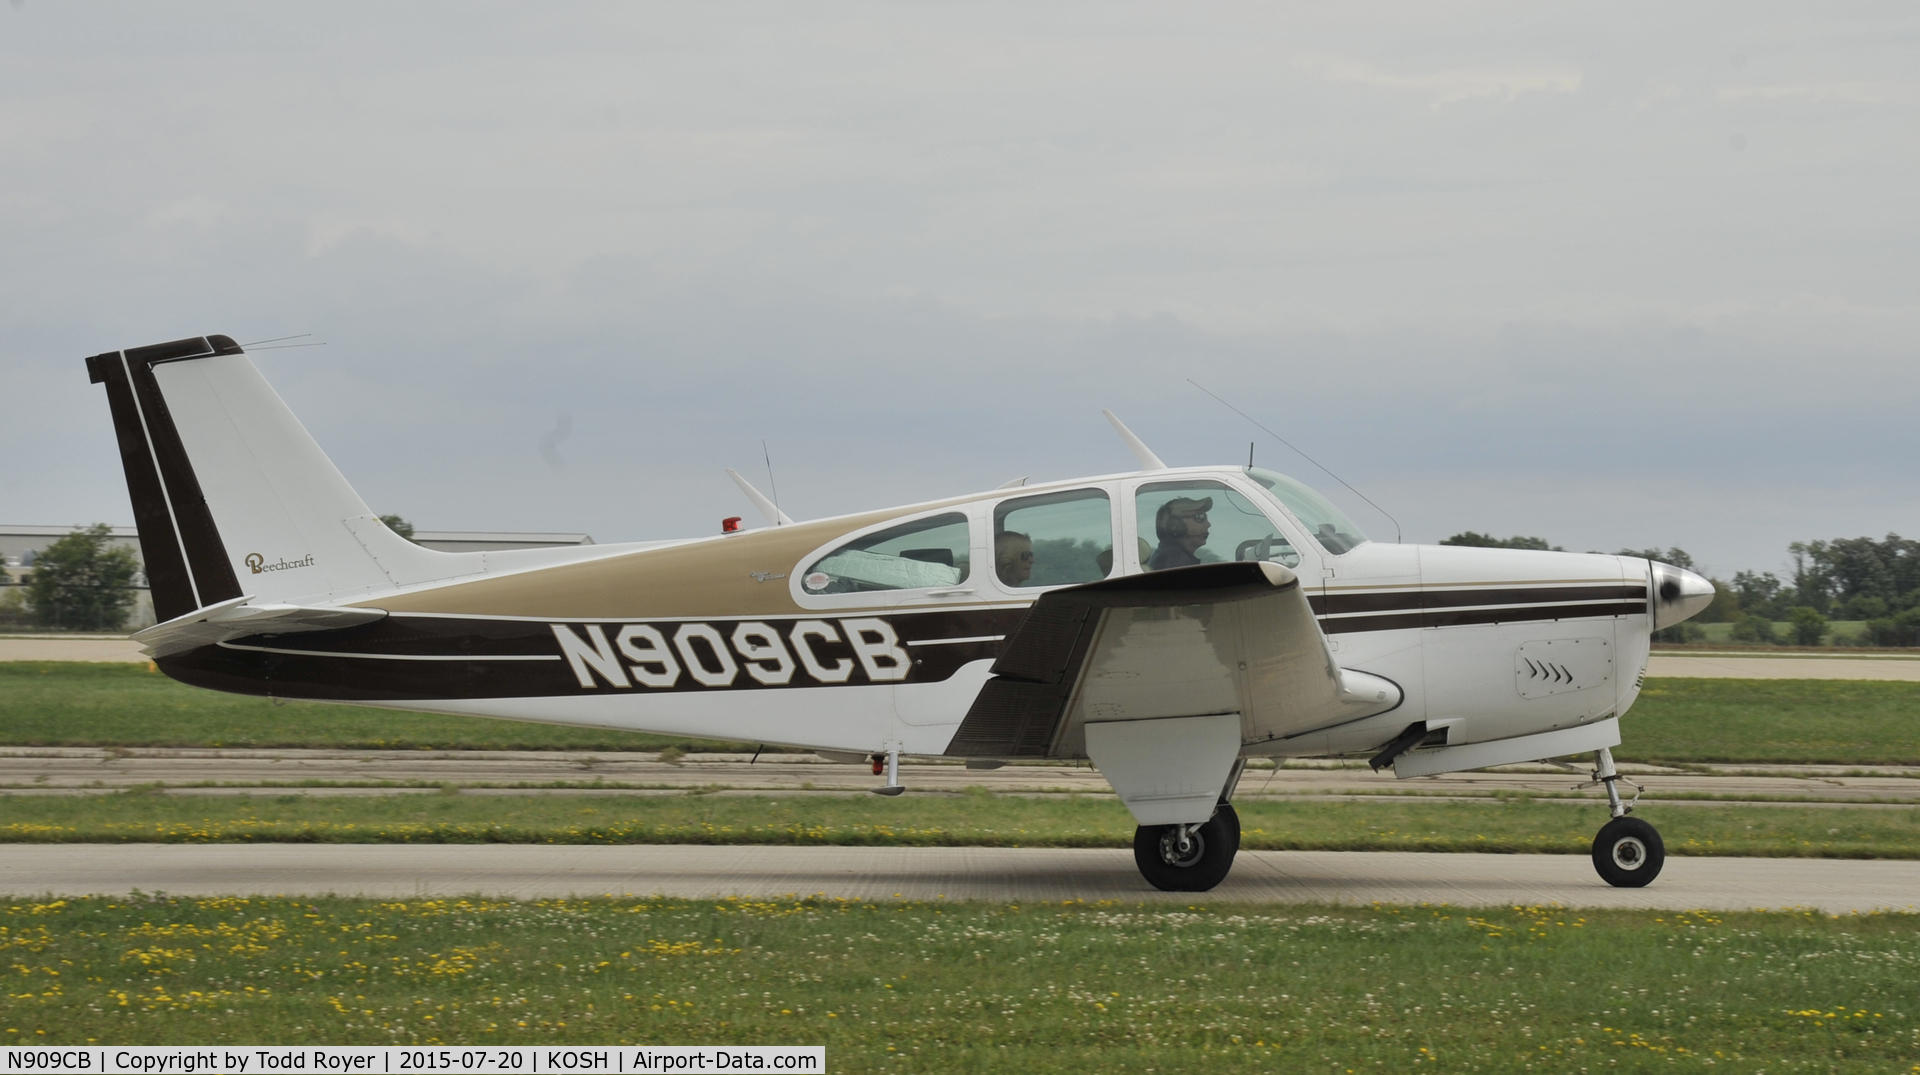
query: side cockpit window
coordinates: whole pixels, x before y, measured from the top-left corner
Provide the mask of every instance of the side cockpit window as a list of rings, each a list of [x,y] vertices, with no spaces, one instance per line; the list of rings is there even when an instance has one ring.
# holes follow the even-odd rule
[[[947,513],[891,527],[850,541],[813,563],[802,576],[802,590],[809,595],[822,595],[956,586],[967,579],[970,572],[968,519],[962,513]]]
[[[1086,583],[1105,579],[1113,567],[1113,535],[1110,498],[1102,490],[1086,489],[1009,499],[998,505],[994,514],[994,563],[996,576],[1004,587],[1022,588]]]
[[[1337,556],[1349,551],[1368,540],[1358,527],[1327,499],[1303,484],[1287,476],[1260,468],[1249,467],[1244,472],[1275,500],[1293,514],[1309,531],[1315,540],[1329,553]]]
[[[1300,564],[1300,554],[1256,505],[1226,485],[1216,481],[1198,480],[1144,484],[1135,492],[1144,568],[1154,570],[1225,561],[1272,561],[1291,568]]]

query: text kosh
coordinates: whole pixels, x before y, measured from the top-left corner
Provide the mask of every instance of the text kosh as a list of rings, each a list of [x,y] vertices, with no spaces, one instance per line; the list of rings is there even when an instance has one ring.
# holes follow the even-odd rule
[[[890,623],[879,618],[853,618],[837,620],[811,619],[772,624],[767,622],[656,624],[549,624],[581,688],[596,689],[604,683],[616,688],[676,688],[686,683],[712,689],[735,686],[743,674],[759,685],[784,686],[794,682],[798,672],[823,685],[853,682],[858,672],[869,682],[896,682],[906,678],[913,664]]]

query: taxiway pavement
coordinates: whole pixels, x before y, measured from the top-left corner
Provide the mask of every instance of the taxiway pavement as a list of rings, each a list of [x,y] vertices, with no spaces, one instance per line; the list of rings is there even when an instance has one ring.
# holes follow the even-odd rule
[[[651,752],[258,750],[225,749],[0,747],[0,794],[101,794],[131,787],[163,785],[164,794],[386,794],[440,791],[449,784],[471,794],[572,794],[639,795],[717,793],[809,795],[862,794],[878,783],[865,766],[828,762],[813,755],[695,755],[667,763]],[[1715,800],[1920,804],[1920,769],[1909,767],[1777,766],[1701,766],[1685,770],[1627,765],[1622,770],[1648,786],[1646,801],[1687,802],[1682,796],[1711,795]],[[1585,775],[1533,764],[1407,780],[1358,766],[1304,765],[1249,770],[1236,793],[1243,798],[1310,796],[1401,795],[1489,798],[1505,793],[1566,796]],[[978,771],[955,764],[907,764],[902,766],[902,781],[915,793],[960,793],[974,786],[999,794],[1112,794],[1100,773],[1084,764],[1015,765]]]
[[[1587,856],[1320,852],[1242,852],[1226,882],[1207,894],[1158,893],[1138,877],[1130,851],[1054,849],[452,845],[133,845],[14,845],[0,859],[0,894],[22,898],[165,892],[172,895],[349,896],[408,899],[471,896],[521,899],[608,896],[711,898],[805,896],[868,900],[1091,901],[1296,904],[1441,903],[1464,907],[1529,905],[1677,910],[1815,909],[1830,914],[1883,911],[1920,912],[1920,862],[1795,859],[1673,858],[1657,882],[1643,889],[1612,889],[1597,878]]]

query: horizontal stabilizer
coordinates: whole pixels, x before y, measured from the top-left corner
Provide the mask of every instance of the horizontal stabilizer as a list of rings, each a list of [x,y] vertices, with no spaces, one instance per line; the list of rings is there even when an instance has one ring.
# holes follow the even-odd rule
[[[149,656],[157,658],[240,637],[302,633],[331,630],[377,621],[388,615],[383,609],[332,607],[313,607],[268,603],[251,605],[252,596],[241,596],[139,631],[131,636]]]

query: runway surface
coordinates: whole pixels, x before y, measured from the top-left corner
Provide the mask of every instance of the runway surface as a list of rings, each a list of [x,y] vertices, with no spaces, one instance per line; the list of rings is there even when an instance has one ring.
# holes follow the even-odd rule
[[[1810,908],[1829,913],[1920,910],[1920,862],[1710,858],[1670,858],[1660,879],[1645,889],[1613,889],[1600,882],[1586,856],[1322,852],[1242,852],[1228,881],[1205,895],[1157,892],[1138,877],[1130,851],[1057,849],[450,845],[134,845],[13,845],[0,854],[0,894],[25,897],[166,892],[175,895],[349,895],[406,899],[469,896],[529,899],[612,895],[698,898],[804,896],[873,900],[1093,901],[1299,903],[1443,903],[1464,907],[1555,904],[1568,907],[1723,910]]]
[[[140,644],[126,638],[0,637],[0,661],[146,662],[149,658],[141,652]]]

